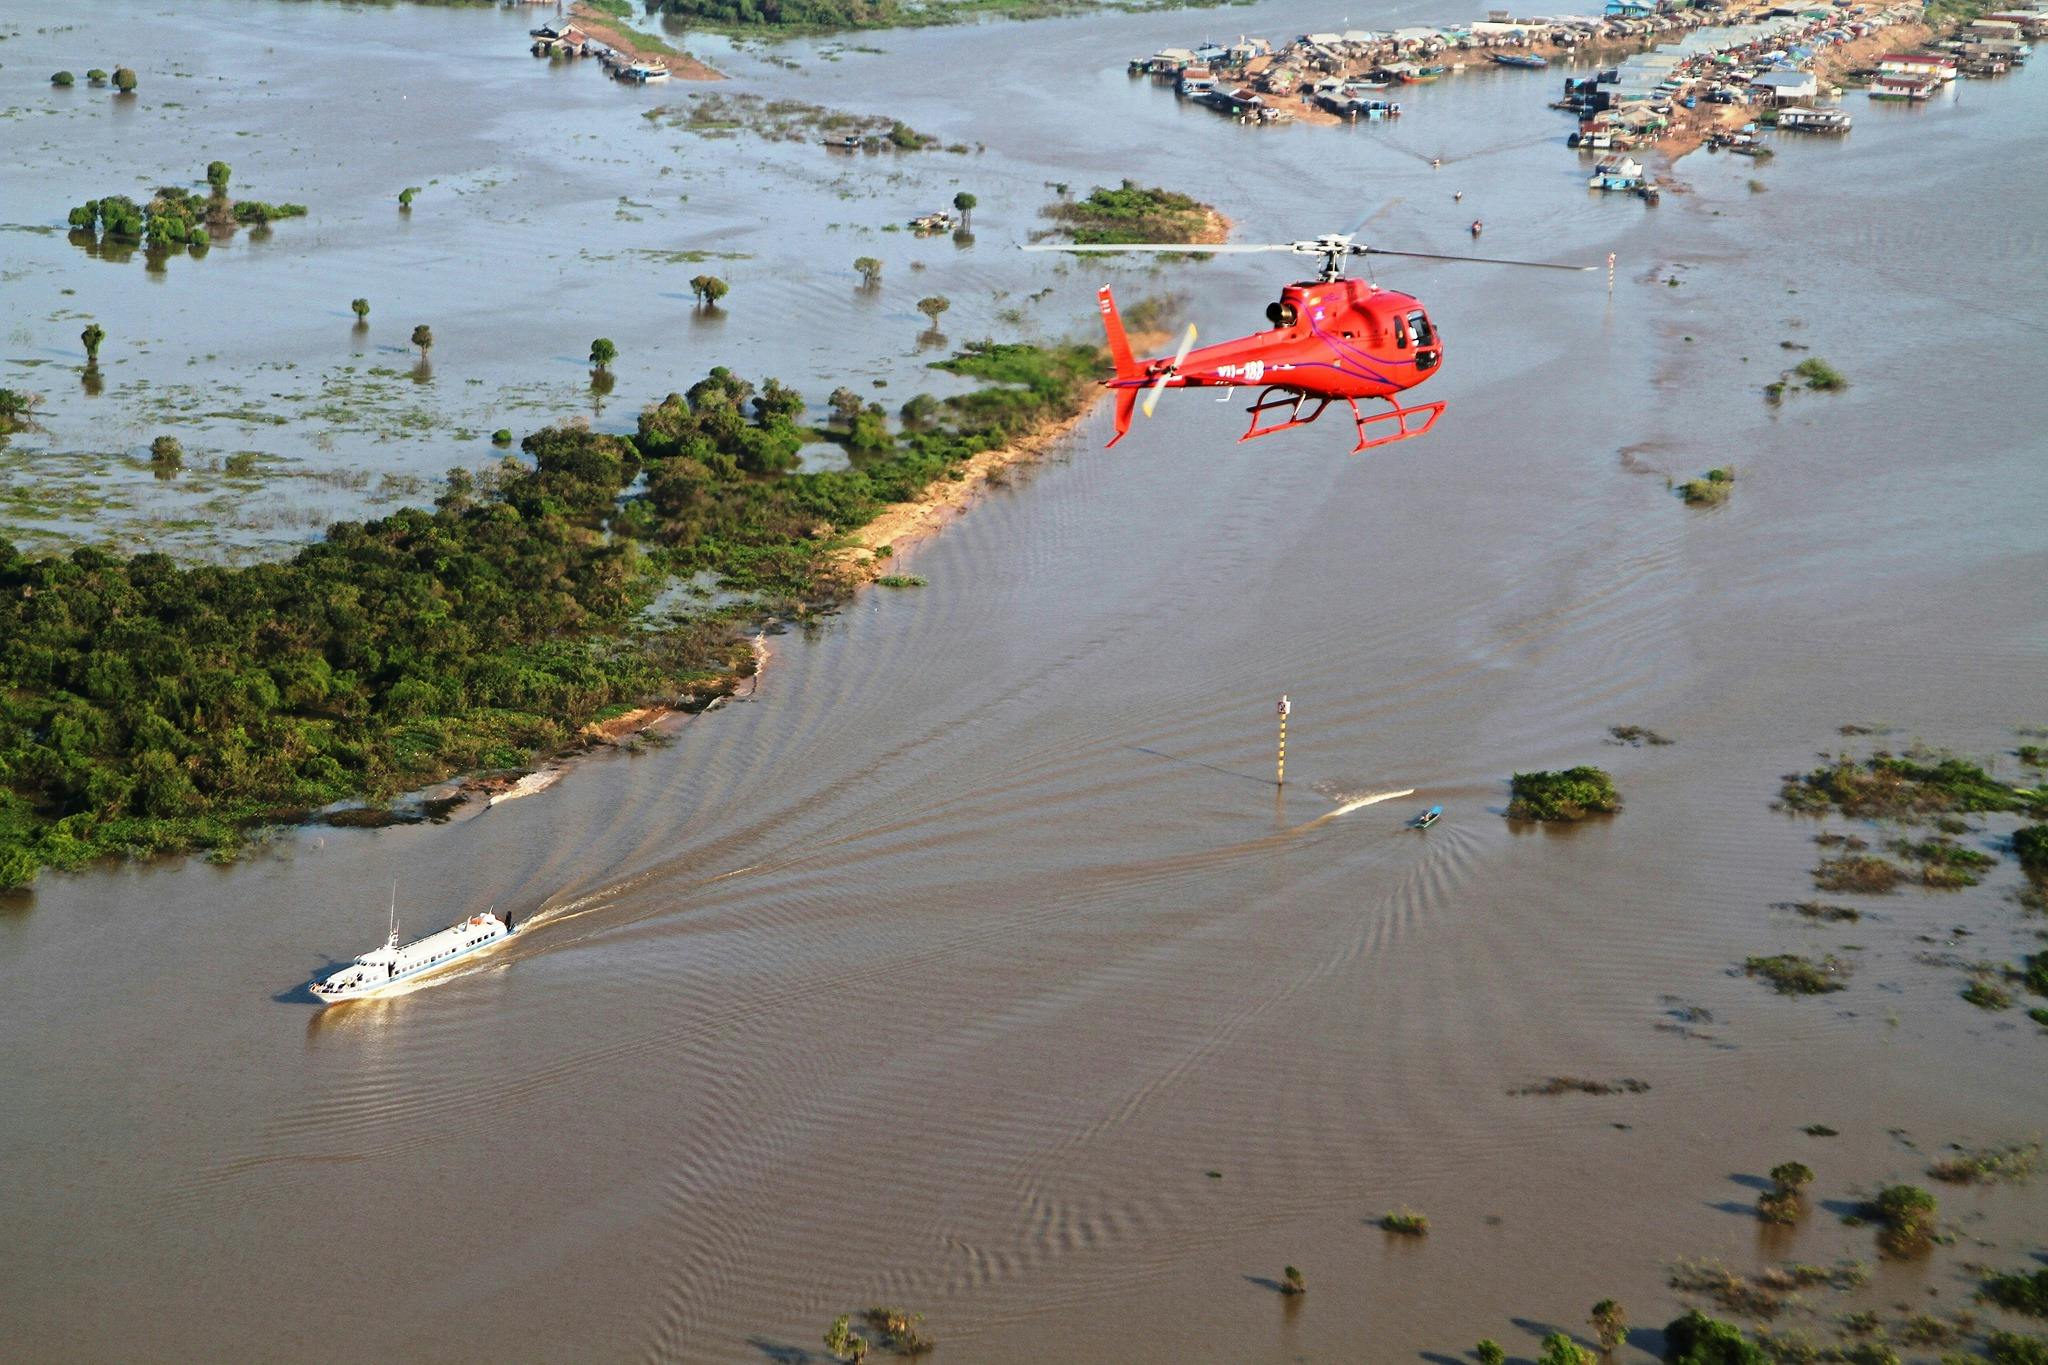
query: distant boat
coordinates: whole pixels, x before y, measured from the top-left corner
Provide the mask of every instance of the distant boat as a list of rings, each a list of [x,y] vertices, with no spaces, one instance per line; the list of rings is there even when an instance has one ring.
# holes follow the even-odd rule
[[[1426,829],[1438,821],[1442,814],[1442,806],[1434,805],[1411,821],[1411,828]]]
[[[352,964],[310,985],[310,992],[325,1005],[368,997],[385,992],[400,983],[425,976],[509,938],[515,932],[509,915],[501,922],[491,910],[404,945],[399,945],[394,896],[389,933],[385,945],[357,957]]]
[[[1533,69],[1547,68],[1548,63],[1546,58],[1535,54],[1490,54],[1492,61],[1500,65],[1518,68]]]

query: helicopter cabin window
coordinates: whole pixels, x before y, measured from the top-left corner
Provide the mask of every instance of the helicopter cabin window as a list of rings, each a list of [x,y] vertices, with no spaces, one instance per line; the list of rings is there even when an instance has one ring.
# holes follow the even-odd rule
[[[1408,322],[1412,326],[1415,340],[1417,346],[1430,346],[1434,340],[1433,328],[1425,313],[1418,309],[1408,315]]]
[[[1402,316],[1396,315],[1392,320],[1393,335],[1396,348],[1404,350],[1409,349],[1411,342],[1407,322]]]

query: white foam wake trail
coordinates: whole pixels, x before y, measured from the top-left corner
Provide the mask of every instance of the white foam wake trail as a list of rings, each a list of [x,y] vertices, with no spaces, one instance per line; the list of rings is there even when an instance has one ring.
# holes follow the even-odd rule
[[[1313,829],[1360,808],[1389,800],[1413,795],[1416,789],[1398,789],[1344,798],[1334,809],[1296,828],[1295,833]]]

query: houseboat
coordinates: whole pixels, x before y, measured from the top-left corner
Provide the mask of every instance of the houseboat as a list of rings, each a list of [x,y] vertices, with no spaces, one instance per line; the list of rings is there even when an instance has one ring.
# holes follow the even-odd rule
[[[1494,63],[1504,66],[1526,69],[1542,69],[1548,66],[1547,58],[1534,54],[1512,54],[1494,53],[1489,55]]]
[[[1623,156],[1601,161],[1588,181],[1589,188],[1609,192],[1635,190],[1643,181],[1643,168],[1641,163],[1629,157]]]
[[[1851,115],[1840,109],[1819,109],[1808,107],[1796,107],[1778,111],[1776,127],[1783,130],[1829,133],[1847,133],[1852,125]]]
[[[1873,99],[1923,101],[1930,99],[1938,87],[1939,82],[1931,78],[1905,76],[1881,75],[1873,79],[1867,91],[1868,97]]]

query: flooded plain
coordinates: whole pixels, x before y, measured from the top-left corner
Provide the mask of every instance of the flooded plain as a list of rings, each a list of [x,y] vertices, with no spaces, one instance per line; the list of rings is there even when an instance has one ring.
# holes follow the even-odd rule
[[[1790,143],[1766,166],[1695,154],[1659,208],[1588,195],[1544,74],[1478,73],[1417,93],[1395,127],[1242,129],[1122,74],[1127,55],[1225,30],[1283,35],[1344,17],[1281,7],[992,25],[744,51],[691,39],[742,90],[892,117],[980,151],[838,161],[816,146],[694,134],[642,116],[694,90],[631,91],[524,55],[529,15],[244,1],[194,14],[158,10],[91,17],[0,4],[6,382],[46,393],[45,428],[0,456],[9,504],[57,481],[105,505],[7,514],[9,537],[167,542],[197,556],[270,552],[405,492],[376,482],[489,462],[488,431],[591,410],[582,356],[596,334],[622,352],[605,426],[719,363],[823,393],[838,382],[924,388],[915,297],[946,293],[951,336],[1081,333],[1105,270],[1014,253],[1052,190],[1138,176],[1211,199],[1250,241],[1341,228],[1368,210],[1384,245],[1456,252],[1480,215],[1486,254],[1619,263],[1616,279],[1403,264],[1382,277],[1425,298],[1447,341],[1433,435],[1359,458],[1333,425],[1239,447],[1236,408],[1187,392],[1106,454],[1107,415],[904,558],[928,588],[867,594],[812,633],[779,635],[757,692],[522,800],[440,826],[285,832],[234,868],[172,861],[45,878],[0,906],[0,1337],[18,1359],[220,1359],[350,1352],[410,1359],[817,1360],[831,1318],[885,1301],[921,1312],[950,1360],[1449,1360],[1491,1335],[1520,1357],[1610,1295],[1651,1326],[1691,1303],[1666,1285],[1672,1260],[1876,1262],[1871,1231],[1837,1216],[1943,1150],[2039,1137],[2048,1039],[2025,1016],[1965,1004],[1958,961],[2011,961],[2042,946],[2009,855],[1976,889],[1853,898],[1860,922],[1815,924],[1774,905],[1810,896],[1816,822],[1772,811],[1778,778],[1827,752],[1925,740],[2019,776],[2016,729],[2048,724],[2043,356],[2048,86],[2030,70],[1924,109],[1862,108],[1846,141]],[[218,155],[249,193],[313,211],[164,270],[86,258],[61,229],[72,202],[192,175]],[[1849,1309],[1964,1309],[1982,1264],[2017,1269],[2040,1251],[2048,1201],[2041,1186],[1937,1189],[1954,1243],[1780,1316],[1818,1334]],[[393,883],[408,931],[497,905],[524,922],[508,947],[410,994],[316,1013],[302,983],[376,941]],[[1280,279],[1270,260],[1225,257],[1175,269],[1113,268],[1121,292],[1177,292],[1208,338],[1251,327]],[[1509,773],[1581,763],[1609,768],[1627,803],[1613,820],[1555,832],[1503,820]],[[165,428],[208,455],[261,448],[277,470],[248,490],[204,469],[164,485],[139,454]],[[1739,974],[1745,956],[1780,951],[1850,958],[1848,990],[1790,1000]],[[1816,1170],[1814,1214],[1778,1233],[1752,1215],[1763,1171],[1792,1158]],[[979,197],[971,246],[883,230],[960,188]],[[48,88],[46,70],[122,61],[143,74],[137,99]],[[1825,356],[1851,387],[1765,403],[1763,386],[1802,355]],[[1685,508],[1667,484],[1733,462],[1739,482],[1720,508]],[[108,327],[104,392],[85,394],[74,336],[88,314]],[[1552,1075],[1644,1082],[1639,1094],[1512,1095]],[[723,319],[693,315],[687,278],[709,268],[733,282]],[[1293,698],[1286,788],[1272,785],[1273,706]],[[404,335],[433,324],[432,376],[414,383]],[[311,396],[345,381],[359,418],[321,417]],[[1373,1225],[1403,1204],[1430,1217],[1420,1241]],[[1347,17],[1378,26],[1453,16],[1414,5]],[[880,298],[854,291],[858,254],[886,260]],[[377,383],[427,416],[391,431]],[[1619,724],[1653,726],[1671,746],[1609,744]],[[1997,853],[2014,821],[1989,816],[1967,839]],[[351,296],[372,297],[370,339],[352,340]]]

